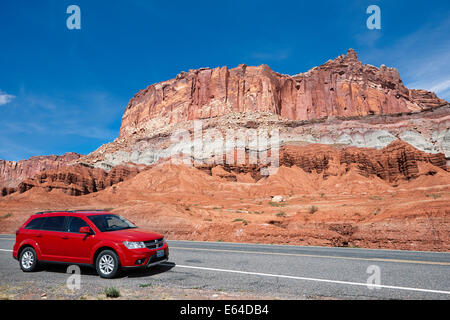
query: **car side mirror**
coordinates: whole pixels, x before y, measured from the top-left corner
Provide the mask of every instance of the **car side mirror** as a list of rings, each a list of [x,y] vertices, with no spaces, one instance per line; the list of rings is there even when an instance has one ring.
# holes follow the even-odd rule
[[[82,227],[80,227],[79,232],[79,233],[90,234],[93,232],[91,231],[90,227],[86,226]]]

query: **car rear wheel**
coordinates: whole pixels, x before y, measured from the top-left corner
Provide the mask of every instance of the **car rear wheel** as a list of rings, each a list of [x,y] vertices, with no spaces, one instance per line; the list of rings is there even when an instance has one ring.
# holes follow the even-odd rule
[[[114,278],[119,273],[120,269],[120,261],[117,255],[114,251],[110,250],[104,250],[97,256],[96,263],[96,269],[98,274],[103,278]]]
[[[37,262],[37,257],[36,252],[32,247],[28,247],[24,249],[23,249],[21,253],[20,252],[19,262],[21,269],[25,272],[31,272],[36,270],[38,261]]]

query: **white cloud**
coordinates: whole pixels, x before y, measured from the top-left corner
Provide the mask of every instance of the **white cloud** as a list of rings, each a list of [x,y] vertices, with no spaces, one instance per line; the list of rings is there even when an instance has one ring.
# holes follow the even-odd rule
[[[448,91],[450,88],[450,79],[437,84],[430,89],[431,90],[437,93],[440,93]]]
[[[450,19],[448,18],[437,23],[435,22],[422,25],[417,29],[412,31],[408,34],[385,46],[377,48],[368,48],[360,54],[366,58],[369,63],[376,65],[375,61],[398,69],[400,74],[406,86],[411,89],[424,89],[435,92],[441,98],[450,101],[450,63],[450,39],[447,35],[450,30]]]
[[[15,97],[15,96],[8,94],[0,90],[0,106],[3,105],[4,105],[12,101]]]

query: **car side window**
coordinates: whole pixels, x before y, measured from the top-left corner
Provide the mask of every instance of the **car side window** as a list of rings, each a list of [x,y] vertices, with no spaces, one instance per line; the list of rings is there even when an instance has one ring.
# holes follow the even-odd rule
[[[53,231],[64,231],[65,227],[65,216],[55,216],[51,217],[46,217],[41,228],[42,230]]]
[[[69,221],[67,227],[67,232],[78,233],[79,233],[79,229],[82,227],[89,227],[89,225],[82,219],[78,217],[69,217]]]
[[[36,218],[32,220],[25,226],[25,229],[38,230],[40,229],[44,220],[44,218]]]

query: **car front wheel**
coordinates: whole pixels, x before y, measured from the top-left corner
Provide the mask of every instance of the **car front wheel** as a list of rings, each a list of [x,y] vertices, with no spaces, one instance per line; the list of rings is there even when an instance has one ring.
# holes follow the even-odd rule
[[[120,261],[117,255],[114,251],[110,250],[104,250],[97,256],[96,263],[96,270],[100,277],[105,278],[109,278],[107,279],[113,278],[119,273],[120,267]]]
[[[20,265],[21,269],[25,272],[31,272],[36,270],[38,261],[37,262],[37,257],[36,252],[32,247],[28,247],[24,249],[23,249],[20,255],[19,260]]]

